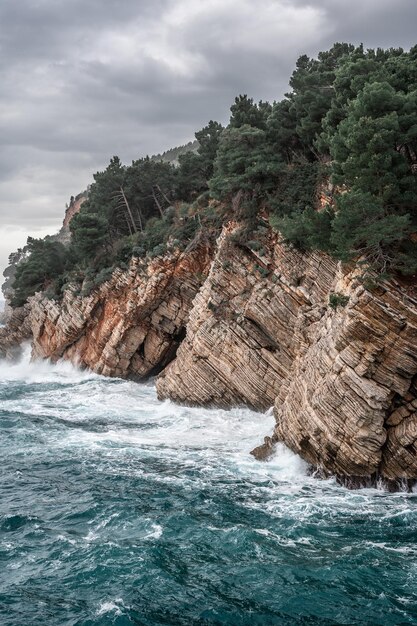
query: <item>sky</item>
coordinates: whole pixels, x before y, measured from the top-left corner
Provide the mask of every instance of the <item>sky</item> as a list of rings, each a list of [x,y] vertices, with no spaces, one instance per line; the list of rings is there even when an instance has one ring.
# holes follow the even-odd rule
[[[417,43],[417,0],[228,0],[0,0],[0,274],[7,264],[8,254],[24,244],[28,235],[39,237],[56,232],[61,225],[66,202],[92,182],[92,173],[105,168],[111,156],[118,155],[124,163],[186,143],[212,118],[226,124],[235,95],[246,93],[256,100],[279,100],[288,89],[288,80],[298,57],[305,52],[311,56],[339,41],[362,43],[367,47],[410,47]]]

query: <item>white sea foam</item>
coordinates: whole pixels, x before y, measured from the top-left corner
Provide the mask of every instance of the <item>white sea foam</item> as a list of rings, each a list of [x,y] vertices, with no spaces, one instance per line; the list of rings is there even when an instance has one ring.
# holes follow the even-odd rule
[[[404,605],[409,586],[410,596],[416,587],[415,542],[404,543],[383,533],[384,528],[417,531],[412,501],[417,495],[384,493],[373,488],[350,492],[338,485],[335,480],[317,480],[308,474],[306,464],[282,444],[277,445],[275,454],[267,462],[259,462],[248,453],[273,431],[274,421],[271,409],[264,414],[240,408],[225,410],[181,407],[168,401],[159,402],[154,387],[117,379],[109,379],[78,369],[67,363],[30,362],[28,349],[24,359],[16,365],[0,363],[0,378],[3,394],[0,408],[4,416],[5,436],[11,431],[19,442],[14,473],[22,484],[30,474],[26,460],[33,458],[36,471],[44,466],[48,480],[55,491],[55,470],[49,472],[48,464],[52,461],[65,482],[70,461],[76,471],[69,491],[77,495],[67,503],[71,510],[62,509],[67,490],[57,488],[57,505],[46,498],[45,520],[18,531],[17,535],[31,538],[40,531],[51,533],[55,553],[48,561],[59,572],[75,559],[81,558],[83,565],[90,559],[114,558],[123,549],[123,557],[145,569],[147,554],[157,546],[172,545],[172,528],[185,522],[186,533],[181,536],[185,546],[195,523],[218,542],[224,533],[227,544],[240,544],[245,534],[260,562],[287,549],[288,558],[301,555],[306,562],[339,560],[349,562],[363,553],[381,560],[381,551],[388,559],[407,560],[407,588],[404,592]],[[110,622],[129,612],[123,601],[119,587],[112,589],[106,582],[104,589],[98,587],[92,603],[92,612]],[[11,544],[5,544],[2,551],[14,553],[13,583],[22,587],[34,578],[34,571]],[[369,524],[369,530],[382,529],[380,533],[358,534],[351,531],[350,521]],[[224,499],[234,514],[234,506],[245,514],[226,516],[220,506]],[[73,506],[78,503],[78,515],[71,521]],[[56,533],[54,529],[58,517],[62,520]],[[15,446],[10,446],[11,458],[15,453]],[[84,483],[82,479],[91,477],[95,479]]]
[[[59,383],[74,384],[97,377],[98,376],[86,370],[82,371],[68,362],[62,360],[53,365],[49,360],[31,360],[31,345],[28,343],[24,346],[21,358],[15,362],[0,360],[0,381],[21,381],[27,383]]]
[[[100,448],[114,449],[116,454],[137,454],[158,449],[158,456],[178,459],[182,467],[197,463],[200,469],[199,478],[203,486],[206,476],[208,482],[216,475],[239,475],[273,487],[276,482],[287,482],[290,489],[306,480],[306,466],[302,460],[282,445],[277,446],[276,455],[266,463],[257,462],[249,453],[253,448],[261,443],[264,436],[272,432],[274,421],[272,410],[261,414],[241,407],[228,410],[182,407],[167,401],[159,402],[154,387],[116,379],[109,379],[76,368],[67,362],[30,361],[30,346],[26,346],[21,362],[11,365],[0,361],[0,380],[19,383],[39,384],[31,392],[7,401],[9,411],[52,419],[50,423],[70,423],[72,428],[49,433],[48,446],[69,447],[81,449],[92,458]],[[185,482],[183,475],[164,475],[154,478],[165,482],[174,481]],[[137,473],[142,471],[133,463],[123,465],[120,471]]]
[[[125,608],[124,603],[122,598],[118,598],[114,600],[107,600],[102,602],[99,606],[96,612],[96,616],[100,616],[104,615],[108,613],[113,613],[117,616],[123,615],[121,610]]]

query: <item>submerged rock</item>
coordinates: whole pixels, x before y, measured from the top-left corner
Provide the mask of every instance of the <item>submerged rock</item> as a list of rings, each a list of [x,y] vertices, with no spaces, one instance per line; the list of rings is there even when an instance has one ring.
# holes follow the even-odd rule
[[[275,442],[271,437],[267,436],[264,439],[264,443],[258,446],[249,453],[254,456],[257,460],[262,461],[268,460],[274,453],[275,449]]]

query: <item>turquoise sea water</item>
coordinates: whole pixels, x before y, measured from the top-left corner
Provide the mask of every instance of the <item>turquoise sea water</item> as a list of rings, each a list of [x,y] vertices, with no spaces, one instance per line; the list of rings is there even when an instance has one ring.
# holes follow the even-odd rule
[[[261,464],[247,454],[273,427],[273,417],[244,410],[225,411],[183,408],[157,401],[154,388],[79,372],[68,365],[28,364],[26,360],[12,367],[0,362],[0,626],[65,626],[221,624],[234,625],[388,625],[417,624],[417,494],[389,494],[376,490],[347,491],[332,481],[318,481],[308,476],[303,462],[283,447],[271,462]]]

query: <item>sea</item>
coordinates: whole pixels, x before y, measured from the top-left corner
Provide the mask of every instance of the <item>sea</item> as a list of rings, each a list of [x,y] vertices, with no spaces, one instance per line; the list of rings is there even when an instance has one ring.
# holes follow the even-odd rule
[[[249,453],[273,428],[273,416],[241,408],[226,410],[180,407],[168,401],[158,401],[154,386],[107,378],[76,369],[67,363],[30,362],[28,348],[19,364],[0,363],[0,626],[266,625],[342,625],[397,626],[417,623],[417,493],[388,493],[380,489],[347,490],[332,479],[320,480],[311,476],[305,463],[281,444],[270,462],[257,462]]]

